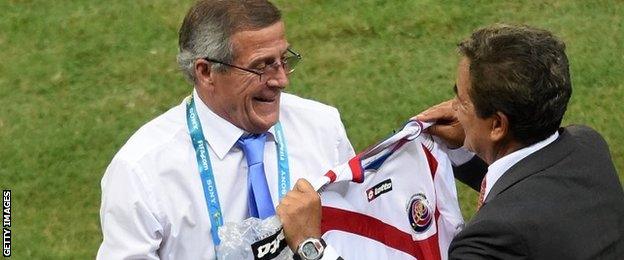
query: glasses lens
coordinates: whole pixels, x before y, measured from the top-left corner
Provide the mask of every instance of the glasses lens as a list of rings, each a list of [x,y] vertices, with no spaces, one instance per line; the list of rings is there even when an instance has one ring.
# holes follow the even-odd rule
[[[299,63],[300,59],[298,56],[291,56],[284,58],[283,64],[284,68],[284,70],[288,73],[292,73],[295,69],[296,65]]]

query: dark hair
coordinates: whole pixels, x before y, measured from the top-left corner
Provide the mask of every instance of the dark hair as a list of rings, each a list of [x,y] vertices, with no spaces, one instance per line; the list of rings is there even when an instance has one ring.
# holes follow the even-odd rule
[[[179,44],[178,63],[185,76],[192,84],[195,80],[194,67],[195,60],[199,58],[208,57],[228,63],[232,63],[236,56],[230,38],[235,32],[265,28],[281,20],[281,13],[273,4],[265,0],[202,0],[195,3],[189,10],[179,30]],[[213,63],[212,68],[219,71],[224,71],[224,67],[217,63]]]
[[[572,92],[567,57],[565,53],[565,44],[548,31],[529,27],[500,24],[479,29],[458,45],[459,52],[469,59],[469,68],[471,84],[469,95],[474,104],[477,115],[482,118],[488,117],[499,111],[505,114],[508,118],[512,137],[525,145],[529,145],[545,139],[559,128]]]

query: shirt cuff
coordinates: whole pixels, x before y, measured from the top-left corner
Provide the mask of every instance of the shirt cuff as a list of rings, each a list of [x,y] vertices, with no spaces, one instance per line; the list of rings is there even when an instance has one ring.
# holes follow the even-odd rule
[[[456,167],[464,164],[471,160],[474,156],[476,154],[468,150],[464,147],[459,147],[461,148],[453,149],[449,149],[447,150],[447,154],[451,162],[452,166]]]
[[[343,259],[330,245],[327,245],[324,250],[323,255],[320,260],[334,260]]]

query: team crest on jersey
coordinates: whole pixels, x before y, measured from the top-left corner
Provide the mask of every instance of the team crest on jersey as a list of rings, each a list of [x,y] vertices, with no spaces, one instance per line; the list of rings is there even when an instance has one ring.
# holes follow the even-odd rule
[[[419,193],[412,196],[407,206],[408,219],[409,219],[411,226],[416,233],[421,233],[427,230],[431,225],[433,221],[433,215],[428,201],[425,195],[421,193]]]
[[[390,178],[379,183],[373,187],[367,190],[367,198],[369,202],[370,202],[376,198],[383,194],[391,191],[392,189],[392,182]]]

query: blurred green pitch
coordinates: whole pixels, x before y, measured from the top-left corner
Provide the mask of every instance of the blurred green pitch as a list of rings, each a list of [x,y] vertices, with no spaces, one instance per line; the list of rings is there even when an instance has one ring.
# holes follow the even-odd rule
[[[94,257],[101,239],[99,224],[100,178],[113,155],[138,127],[181,101],[191,90],[176,68],[177,30],[191,1],[154,0],[122,1],[80,1],[0,0],[0,188],[13,190],[13,235],[12,254],[15,259],[86,259]],[[358,150],[386,135],[413,115],[433,104],[451,98],[457,59],[455,45],[477,27],[497,22],[525,23],[552,30],[567,43],[571,66],[574,93],[564,122],[586,124],[598,129],[607,139],[620,176],[624,180],[624,36],[624,3],[619,1],[373,1],[280,0],[275,3],[283,10],[290,44],[304,55],[304,61],[293,76],[287,91],[333,105],[340,110],[351,141]],[[475,210],[476,193],[458,184],[464,215],[469,219]]]

